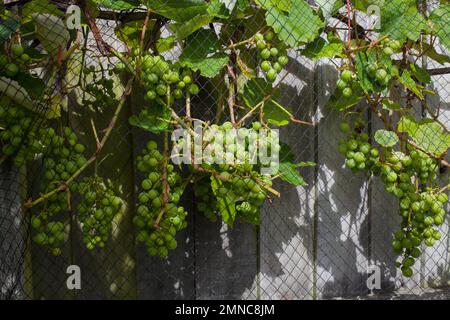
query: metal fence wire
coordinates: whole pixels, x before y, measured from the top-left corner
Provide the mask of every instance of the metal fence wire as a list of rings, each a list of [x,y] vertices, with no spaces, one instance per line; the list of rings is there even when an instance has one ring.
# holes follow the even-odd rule
[[[213,0],[103,1],[5,0],[0,8],[0,57],[7,59],[0,69],[0,112],[21,111],[23,105],[33,108],[31,121],[20,123],[23,146],[35,138],[28,134],[36,131],[42,141],[52,139],[47,122],[58,132],[70,127],[91,156],[102,146],[94,163],[78,179],[95,175],[110,183],[123,204],[107,231],[107,240],[92,250],[87,248],[79,218],[79,196],[69,197],[71,204],[50,219],[62,222],[65,236],[57,249],[37,245],[33,217],[39,216],[42,206],[28,206],[44,193],[42,188],[50,156],[49,152],[36,152],[23,164],[13,160],[22,155],[19,147],[8,153],[4,131],[10,130],[0,117],[0,280],[0,299],[278,299],[381,298],[424,298],[449,297],[445,289],[450,283],[449,218],[438,228],[442,236],[431,248],[421,244],[422,255],[415,261],[412,278],[404,277],[396,264],[401,260],[392,249],[393,234],[400,229],[399,200],[385,190],[385,185],[380,178],[345,168],[345,158],[339,151],[339,141],[346,137],[338,130],[345,114],[329,104],[347,56],[329,57],[334,37],[340,36],[346,42],[356,38],[378,39],[377,13],[399,16],[389,32],[407,34],[420,40],[407,42],[405,48],[410,49],[416,44],[429,45],[430,39],[420,31],[423,16],[430,19],[437,11],[448,24],[450,17],[450,6],[440,1],[385,1],[293,0]],[[181,200],[187,212],[187,227],[176,235],[177,246],[166,259],[150,256],[145,245],[135,240],[140,232],[133,222],[138,214],[140,187],[143,176],[137,169],[137,159],[150,138],[163,145],[162,134],[151,133],[129,122],[129,118],[140,113],[147,103],[142,88],[136,86],[126,98],[121,112],[114,116],[122,102],[127,76],[118,76],[115,71],[121,63],[116,53],[130,54],[124,42],[138,46],[144,23],[148,23],[147,41],[169,61],[177,61],[184,53],[178,37],[195,25],[197,31],[187,36],[196,44],[200,61],[192,59],[189,66],[212,68],[225,56],[229,59],[230,74],[208,77],[200,72],[193,73],[193,80],[199,87],[199,93],[190,100],[191,116],[214,124],[233,120],[227,110],[217,119],[218,110],[228,108],[230,82],[236,74],[236,92],[231,94],[231,100],[237,96],[246,75],[264,79],[264,73],[257,69],[260,58],[254,45],[244,41],[260,30],[274,29],[288,43],[301,43],[287,50],[289,61],[272,85],[279,93],[277,100],[292,121],[280,129],[280,140],[291,148],[290,155],[281,153],[281,163],[293,154],[292,163],[313,161],[317,165],[298,169],[306,184],[295,186],[279,179],[271,187],[282,195],[270,197],[261,206],[258,225],[250,224],[238,219],[231,228],[218,215],[213,223],[200,212],[197,193],[201,183],[189,184]],[[435,92],[408,105],[418,118],[435,119],[447,136],[450,125],[450,75],[449,31],[445,24],[435,26],[432,54],[405,58],[404,63],[414,63],[431,74],[431,81],[420,80],[427,90]],[[376,145],[374,134],[385,126],[363,101],[351,109],[362,114],[370,143]],[[29,59],[18,63],[28,66],[29,74],[12,75],[5,65],[11,61],[11,43],[20,41]],[[204,47],[213,46],[201,32],[219,34],[230,47],[203,56]],[[448,169],[443,165],[438,175],[443,188],[448,183]],[[67,23],[79,11],[82,24],[70,30]],[[431,145],[440,139],[437,131],[424,131]],[[204,6],[221,9],[210,19],[202,10]],[[239,98],[233,105],[237,114],[248,109]],[[407,91],[398,90],[399,101],[406,101],[414,87]],[[106,143],[101,145],[112,118],[115,125]],[[177,101],[172,108],[180,114],[186,112],[184,103]],[[180,16],[192,14],[190,10],[198,10],[185,24],[176,21]],[[417,9],[417,16],[405,13],[405,2]],[[81,275],[81,287],[71,287],[78,269]],[[357,8],[370,5],[370,15]],[[259,121],[261,116],[257,113],[247,120]],[[316,30],[304,29],[316,26],[318,20],[323,25]],[[244,40],[236,56],[234,46]],[[321,41],[307,38],[317,33]],[[187,178],[191,172],[185,169],[181,174]],[[58,113],[49,121],[49,111]],[[303,31],[294,30],[300,23]]]

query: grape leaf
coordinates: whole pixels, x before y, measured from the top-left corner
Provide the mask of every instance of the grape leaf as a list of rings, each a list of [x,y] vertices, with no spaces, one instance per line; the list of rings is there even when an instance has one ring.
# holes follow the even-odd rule
[[[450,56],[443,54],[438,53],[434,47],[426,43],[422,43],[424,44],[416,44],[415,43],[414,48],[419,51],[423,51],[426,56],[441,64],[450,63]]]
[[[442,5],[438,8],[433,11],[430,16],[430,20],[434,23],[434,29],[435,33],[439,36],[440,42],[450,51],[450,34],[448,30],[450,23],[450,5],[448,4],[446,5]]]
[[[302,55],[312,60],[317,60],[323,58],[329,58],[342,57],[344,56],[343,49],[343,45],[341,40],[337,38],[332,38],[328,41],[321,37],[319,37],[314,41],[308,44],[301,52]]]
[[[160,54],[161,53],[172,50],[176,44],[176,37],[172,35],[165,38],[161,38],[157,40],[156,45],[157,50]]]
[[[182,40],[186,38],[190,35],[204,26],[212,22],[213,17],[211,15],[207,14],[201,14],[203,15],[198,15],[187,21],[182,23],[176,23],[171,25],[171,29],[176,33],[178,40]]]
[[[289,12],[290,7],[291,8],[293,0],[256,0],[257,3],[263,8],[267,10],[273,7],[275,7],[285,12]]]
[[[163,132],[167,130],[169,126],[169,121],[171,117],[171,113],[170,109],[162,105],[158,104],[154,104],[149,108],[143,110],[138,116],[134,115],[129,118],[130,125],[138,127],[150,132],[157,134]]]
[[[410,64],[410,69],[412,72],[412,73],[417,80],[423,83],[430,84],[432,81],[431,77],[427,70],[424,69],[420,67],[416,64]]]
[[[130,47],[138,47],[140,44],[140,40],[144,23],[143,21],[131,21],[120,25],[116,27],[114,31],[116,35],[119,39]],[[147,29],[144,42],[145,44],[151,36],[151,31],[154,27],[155,21],[151,19],[147,25]]]
[[[411,116],[403,116],[400,120],[398,126],[398,131],[400,132],[407,133],[420,148],[439,157],[447,151],[450,147],[450,134],[445,131],[439,123],[431,119],[425,119],[421,121],[417,121]]]
[[[427,30],[427,23],[425,17],[418,11],[417,7],[416,0],[392,0],[386,2],[381,11],[381,34],[391,36],[389,37],[403,42],[407,39],[415,41],[419,39],[422,30]]]
[[[139,6],[141,2],[142,1],[136,0],[92,0],[93,2],[102,7],[103,7],[116,10],[130,10],[135,8]]]
[[[144,1],[145,5],[150,9],[154,10],[158,14],[175,21],[179,23],[187,22],[195,17],[195,16],[200,15],[208,14],[208,4],[202,0],[148,0]]]
[[[264,118],[268,123],[278,126],[283,126],[287,125],[292,117],[291,113],[288,109],[277,102],[281,93],[277,90],[272,94],[271,98],[264,102],[263,108]],[[261,106],[266,97],[266,93],[272,90],[271,85],[261,78],[255,78],[245,84],[243,95],[244,101],[247,107],[251,109],[259,105]]]
[[[398,77],[399,82],[404,86],[415,94],[420,100],[424,100],[424,96],[422,92],[420,90],[416,82],[412,79],[411,74],[408,70],[404,70],[401,76]]]
[[[382,129],[376,132],[374,138],[377,143],[384,147],[392,147],[396,145],[399,141],[399,139],[395,132],[390,131]]]
[[[290,5],[286,4],[287,8],[286,12],[282,11],[278,6],[272,4],[267,6],[266,19],[267,25],[271,26],[278,35],[281,40],[291,47],[296,47],[314,40],[319,34],[320,29],[324,26],[323,21],[315,14],[313,10],[305,0],[291,0]]]
[[[8,19],[1,22],[0,27],[0,44],[9,39],[9,38],[14,31],[19,27],[20,23],[14,19]]]
[[[26,4],[25,4],[22,10],[22,15],[25,16],[30,16],[34,13],[44,13],[51,14],[57,16],[63,17],[64,15],[62,11],[58,9],[58,8],[55,4],[51,3],[47,0],[34,0],[30,2]]]
[[[219,190],[222,185],[222,181],[218,179],[211,175],[211,187],[213,192],[217,199],[217,206],[222,218],[224,222],[231,226],[232,226],[235,220],[236,216],[236,197],[233,192],[229,192],[226,196],[219,195]]]
[[[280,179],[289,183],[295,186],[306,186],[308,185],[298,171],[299,164],[295,164],[290,162],[284,162],[280,163],[279,168]]]
[[[215,77],[229,61],[229,58],[227,54],[220,52],[220,45],[214,32],[210,29],[201,29],[189,37],[187,44],[182,53],[179,59],[181,65],[189,67],[195,71],[199,70],[202,75],[209,78]]]

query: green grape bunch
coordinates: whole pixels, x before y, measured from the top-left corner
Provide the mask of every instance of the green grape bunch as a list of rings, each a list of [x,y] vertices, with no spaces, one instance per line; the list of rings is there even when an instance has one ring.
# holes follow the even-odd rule
[[[26,161],[34,159],[35,155],[43,151],[43,146],[40,140],[35,119],[37,116],[30,111],[19,106],[14,105],[8,98],[3,97],[0,102],[0,138],[1,154],[7,157],[12,157],[15,165],[19,167],[25,164]]]
[[[169,97],[169,104],[172,104],[176,100],[182,99],[187,93],[193,96],[198,94],[200,90],[199,86],[194,83],[193,75],[191,69],[183,69],[179,64],[168,61],[161,55],[154,55],[148,52],[147,52],[141,56],[137,55],[131,64],[136,67],[138,59],[140,59],[142,68],[141,73],[141,82],[144,86],[145,90],[144,100],[149,101],[162,100],[163,104],[167,104],[167,97]],[[118,72],[122,72],[126,67],[120,62],[116,69]]]
[[[444,206],[448,201],[448,195],[438,187],[438,175],[439,167],[436,161],[422,151],[409,147],[406,152],[396,151],[391,148],[382,148],[372,147],[368,141],[370,136],[362,132],[365,127],[365,123],[361,118],[353,123],[353,130],[348,122],[340,123],[340,129],[348,137],[347,141],[342,138],[339,142],[338,149],[346,158],[345,166],[355,172],[364,171],[371,175],[379,176],[385,185],[385,190],[397,198],[399,202],[399,214],[402,220],[400,227],[394,234],[392,245],[395,253],[403,258],[396,264],[405,277],[413,277],[413,266],[422,253],[421,246],[432,247],[442,236],[437,227],[443,224],[446,214]]]
[[[0,53],[0,69],[1,73],[11,78],[15,78],[21,71],[25,71],[29,68],[29,64],[32,62],[32,58],[25,52],[25,48],[19,43],[12,43],[9,47],[7,54]]]
[[[53,128],[43,128],[39,129],[39,135],[42,143],[45,147],[43,151],[43,176],[41,188],[41,194],[47,194],[54,191],[67,181],[86,163],[86,159],[83,155],[85,148],[78,140],[76,135],[70,128],[66,127],[62,131],[62,135],[57,134]],[[60,221],[55,221],[60,213],[67,212],[71,209],[70,198],[70,193],[78,191],[79,186],[77,182],[73,181],[67,190],[61,190],[52,194],[44,201],[37,214],[33,215],[32,226],[38,234],[33,238],[36,243],[43,246],[48,246],[53,254],[58,255],[61,253],[60,247],[64,242],[64,237],[59,235],[60,231],[65,230],[64,223]],[[52,234],[55,223],[57,223],[58,237]],[[64,227],[60,227],[62,223]]]
[[[217,222],[217,200],[215,197],[211,188],[210,180],[208,176],[201,175],[195,182],[194,194],[196,201],[195,200],[196,209],[206,217],[209,221],[213,222]]]
[[[285,46],[277,39],[273,31],[270,30],[264,34],[257,33],[254,37],[258,51],[259,56],[261,60],[260,67],[264,74],[267,80],[272,83],[272,82],[276,81],[278,75],[289,62],[289,59],[287,55],[287,50]]]
[[[177,232],[187,227],[186,217],[187,213],[183,207],[179,205],[184,189],[181,177],[172,164],[167,163],[163,156],[158,150],[158,146],[155,141],[149,140],[141,155],[137,157],[137,169],[144,174],[138,198],[139,204],[137,208],[137,213],[133,220],[138,231],[137,240],[146,244],[148,253],[152,256],[157,256],[164,258],[168,256],[170,250],[174,250],[177,246],[177,242],[175,238]],[[164,170],[167,174],[166,179],[166,184],[163,181],[163,174]],[[167,185],[168,190],[164,190]]]
[[[211,154],[215,157],[223,158],[223,163],[205,162],[199,166],[214,173],[211,177],[212,181],[209,187],[202,185],[196,186],[196,193],[201,200],[198,205],[208,218],[214,218],[216,212],[221,213],[230,209],[239,213],[235,216],[256,225],[259,221],[259,209],[268,196],[267,188],[272,188],[272,177],[278,173],[276,163],[277,157],[268,159],[269,163],[260,163],[259,155],[262,148],[266,148],[269,153],[280,151],[280,146],[277,139],[260,139],[258,134],[262,126],[260,122],[253,122],[251,128],[241,128],[236,132],[236,136],[226,134],[224,141],[217,140],[213,138],[208,146],[212,150]],[[225,132],[234,128],[229,121],[219,125],[212,125],[210,129]],[[216,200],[212,202],[205,193],[211,188]],[[237,143],[238,136],[245,142],[241,151]],[[272,138],[276,138],[277,133],[271,131]],[[222,145],[226,145],[226,150],[220,151]],[[255,143],[255,145],[250,148],[250,143]],[[261,169],[269,169],[267,173]],[[225,209],[222,204],[227,204]],[[234,161],[228,162],[229,158]]]
[[[77,207],[78,214],[77,218],[81,225],[83,236],[83,240],[88,250],[93,250],[96,246],[103,248],[110,235],[114,219],[120,211],[123,203],[122,199],[114,192],[110,185],[106,184],[102,178],[97,176],[84,178],[78,185],[77,191],[82,198]]]

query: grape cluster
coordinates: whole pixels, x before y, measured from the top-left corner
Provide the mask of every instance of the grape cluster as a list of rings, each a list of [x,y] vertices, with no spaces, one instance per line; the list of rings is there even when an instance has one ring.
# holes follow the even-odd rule
[[[9,51],[9,55],[0,54],[0,70],[9,77],[13,78],[14,77],[31,62],[31,57],[26,53],[22,45],[17,43],[14,43],[10,45]]]
[[[187,69],[182,69],[179,64],[174,64],[166,60],[162,55],[153,55],[147,52],[144,55],[140,56],[142,69],[141,72],[141,81],[144,86],[146,92],[144,98],[146,101],[162,100],[164,105],[166,102],[166,97],[169,96],[170,105],[177,99],[181,99],[184,95],[186,91],[191,95],[197,95],[201,89],[193,81],[193,76],[191,70]],[[122,62],[115,68],[120,72],[126,69]],[[132,66],[136,68],[138,56],[134,58],[136,59],[132,61]]]
[[[14,106],[7,98],[3,97],[0,103],[0,126],[1,124],[0,135],[1,152],[4,156],[13,157],[15,165],[19,166],[24,165],[27,160],[32,160],[36,154],[42,150],[42,145],[39,140],[34,120],[36,116],[24,108]]]
[[[100,78],[97,78],[97,74],[94,66],[84,68],[84,75],[92,75],[93,78],[91,83],[87,84],[85,88],[84,94],[88,94],[90,98],[84,97],[82,101],[83,105],[90,107],[94,110],[101,110],[109,106],[114,106],[117,102],[117,96],[114,90],[114,83],[113,79],[105,77],[103,73],[101,74]]]
[[[289,62],[289,59],[287,55],[287,51],[285,47],[283,47],[279,41],[274,41],[276,37],[272,31],[268,31],[268,32],[264,34],[258,33],[254,36],[260,57],[262,61],[260,65],[261,70],[264,72],[266,78],[269,82],[273,82],[276,80],[277,76]]]
[[[234,135],[229,133],[234,127],[230,122],[225,122],[221,126],[211,125],[211,131],[205,132],[204,141],[210,141],[205,148],[215,159],[222,158],[224,163],[217,163],[207,160],[200,166],[217,174],[214,175],[216,183],[211,186],[217,201],[210,201],[207,197],[202,195],[209,189],[199,185],[197,193],[210,203],[204,204],[208,216],[212,217],[215,212],[223,210],[235,210],[239,213],[238,217],[255,224],[259,222],[259,208],[267,197],[267,188],[272,186],[271,176],[278,174],[278,157],[268,158],[269,163],[261,163],[259,156],[262,147],[267,148],[267,153],[278,152],[281,148],[276,138],[277,133],[270,131],[271,136],[266,139],[262,138],[258,135],[262,125],[258,122],[254,122],[251,128],[239,128]],[[234,208],[213,207],[219,202]],[[219,132],[224,132],[224,139],[217,139]],[[237,138],[243,139],[244,143],[239,145]],[[269,169],[264,174],[260,173],[262,168]],[[250,143],[256,144],[251,148]]]
[[[103,248],[109,236],[112,226],[113,220],[119,212],[122,202],[121,198],[116,195],[112,188],[108,187],[101,177],[95,176],[84,178],[78,185],[77,191],[81,196],[81,200],[77,207],[78,213],[78,220],[81,224],[83,235],[83,240],[88,250],[93,250],[96,246]]]
[[[168,164],[161,153],[157,149],[157,143],[150,140],[140,156],[137,157],[137,167],[145,176],[141,183],[141,189],[138,197],[139,205],[137,209],[137,214],[133,221],[138,230],[138,241],[146,243],[148,253],[152,256],[159,256],[163,258],[168,256],[169,250],[174,250],[177,246],[177,242],[175,238],[176,233],[187,226],[186,218],[187,214],[183,207],[179,206],[180,199],[184,191],[181,178],[172,164]],[[163,175],[164,170],[166,170],[169,190],[164,190]],[[165,200],[165,194],[169,197]]]
[[[354,82],[356,76],[354,72],[350,70],[344,70],[341,74],[340,78],[337,80],[336,85],[337,88],[342,95],[343,97],[348,98],[352,96],[354,92],[352,88],[353,88]]]
[[[83,145],[77,142],[77,137],[73,131],[66,126],[63,130],[63,135],[58,135],[53,128],[43,128],[39,130],[39,135],[45,148],[43,151],[44,158],[43,163],[43,178],[41,190],[41,194],[46,194],[54,190],[60,186],[62,182],[69,180],[72,175],[81,167],[85,164],[86,159],[83,155],[85,148]],[[33,217],[32,226],[38,233],[34,238],[35,242],[41,245],[46,245],[50,247],[53,254],[57,255],[61,252],[59,248],[65,239],[61,234],[65,226],[61,227],[62,222],[50,221],[55,217],[62,212],[69,210],[70,206],[69,202],[70,200],[68,190],[63,190],[55,193],[45,201],[39,213]],[[70,191],[74,192],[78,191],[79,186],[77,182],[73,182],[70,186]],[[58,237],[52,233],[57,232]]]
[[[346,121],[340,125],[341,131],[348,135],[348,141],[340,140],[339,145],[339,151],[347,157],[346,166],[354,171],[366,171],[371,174],[380,176],[385,185],[385,190],[399,199],[399,213],[402,219],[401,228],[394,235],[394,239],[392,243],[395,253],[403,257],[402,261],[397,264],[405,277],[411,277],[413,273],[412,267],[421,253],[420,247],[423,243],[430,248],[442,236],[437,227],[443,223],[446,213],[443,205],[448,202],[448,196],[438,188],[423,187],[429,185],[437,185],[437,174],[438,166],[435,160],[419,150],[408,149],[407,153],[392,150],[392,148],[382,148],[382,152],[368,144],[368,134],[361,133],[364,128],[364,121],[358,119],[354,125],[354,129],[352,133],[349,125]]]
[[[363,132],[365,124],[361,118],[354,122],[355,128],[354,132],[350,133],[350,125],[346,122],[340,123],[340,129],[343,133],[348,134],[348,140],[340,139],[338,143],[338,151],[346,157],[346,167],[354,171],[361,171],[370,170],[379,164],[379,151],[377,148],[373,148],[369,142],[369,135]]]
[[[392,55],[401,51],[402,45],[400,41],[396,40],[388,39],[384,39],[382,42],[383,50],[383,54],[390,57]]]
[[[197,180],[195,184],[194,193],[196,200],[196,209],[201,213],[209,220],[212,222],[217,222],[217,201],[212,191],[209,176],[206,180],[203,176]]]

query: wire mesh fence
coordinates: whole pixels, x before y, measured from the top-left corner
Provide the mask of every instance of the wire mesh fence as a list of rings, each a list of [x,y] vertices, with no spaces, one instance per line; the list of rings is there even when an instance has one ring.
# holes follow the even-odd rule
[[[129,1],[4,1],[0,14],[1,68],[0,157],[0,298],[7,299],[316,299],[366,297],[370,295],[418,297],[449,285],[449,254],[448,205],[442,209],[437,196],[448,193],[447,156],[450,100],[449,35],[444,23],[450,19],[450,7],[442,1],[393,1],[388,4],[372,1],[237,0]],[[224,126],[253,128],[254,123],[280,131],[280,170],[270,176],[270,185],[254,167],[249,171],[238,166],[190,165],[181,169],[168,163],[152,171],[142,163],[153,157],[161,162],[167,158],[163,151],[170,128],[193,128],[193,120],[201,120],[202,127]],[[429,160],[434,172],[415,172],[403,157],[397,170],[391,154],[408,156],[416,150]],[[154,82],[145,72],[146,63],[156,56],[167,65]],[[239,183],[227,184],[234,174],[264,195],[262,200],[239,192]],[[387,165],[395,175],[395,183],[376,170],[367,153],[380,149],[379,168]],[[373,62],[390,73],[385,83],[365,74]],[[368,168],[351,166],[357,149],[366,143],[371,147],[364,156]],[[430,204],[416,212],[410,202],[405,209],[398,205],[408,201],[426,204],[425,193],[434,194]],[[396,134],[395,144],[377,137],[383,130]],[[361,138],[351,157],[342,145]],[[385,41],[396,39],[401,44],[391,54]],[[167,181],[172,171],[181,174],[183,183]],[[338,87],[347,70],[353,72],[344,89]],[[149,194],[157,187],[160,193],[156,206]],[[154,171],[158,174],[148,189],[144,184]],[[182,188],[180,204],[172,198],[177,188]],[[156,141],[161,154],[148,147],[149,140]],[[151,236],[166,229],[160,244]],[[93,188],[102,199],[87,200]],[[414,248],[421,253],[407,266]],[[410,114],[417,120],[408,122],[414,130],[404,125]],[[166,219],[172,203],[177,213]],[[420,239],[420,243],[405,245],[402,241]],[[355,126],[349,130],[342,130],[342,122]],[[174,225],[179,232],[165,236]],[[176,81],[169,80],[173,71],[178,72]],[[395,253],[393,240],[402,243]],[[152,206],[160,208],[153,217]],[[439,205],[431,217],[434,202]],[[416,187],[408,192],[408,183]]]

